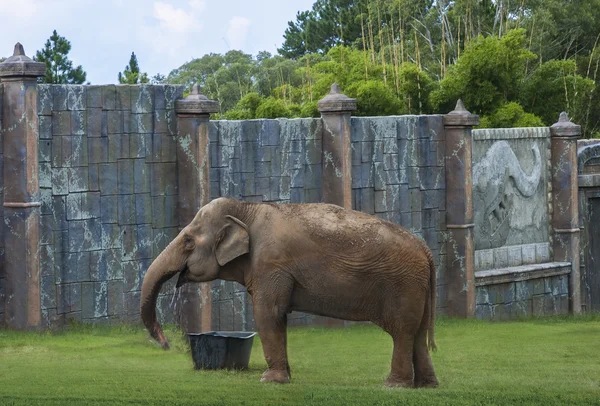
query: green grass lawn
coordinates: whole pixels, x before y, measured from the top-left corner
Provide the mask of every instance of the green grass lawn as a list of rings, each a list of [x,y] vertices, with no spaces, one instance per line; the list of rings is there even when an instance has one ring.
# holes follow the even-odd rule
[[[161,405],[194,404],[228,405],[233,404],[322,404],[326,405],[441,404],[600,404],[600,315],[575,318],[557,318],[497,323],[468,320],[438,320],[436,338],[439,350],[432,355],[441,386],[436,389],[387,389],[382,384],[389,371],[392,343],[389,336],[374,326],[360,325],[345,329],[297,328],[289,330],[289,351],[293,382],[288,385],[260,383],[259,379],[265,367],[260,341],[256,336],[249,371],[194,371],[190,355],[180,334],[172,329],[167,331],[173,350],[166,352],[154,345],[143,330],[124,327],[100,327],[76,326],[59,333],[22,333],[0,330],[0,405],[125,404]]]

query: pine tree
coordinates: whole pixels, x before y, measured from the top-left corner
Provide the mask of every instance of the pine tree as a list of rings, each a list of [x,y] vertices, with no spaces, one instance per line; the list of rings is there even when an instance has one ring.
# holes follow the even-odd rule
[[[149,79],[147,73],[140,74],[139,65],[137,59],[137,57],[133,51],[130,58],[129,64],[125,67],[124,72],[118,74],[118,79],[120,84],[140,84],[148,83]]]
[[[46,65],[46,75],[38,80],[40,83],[61,84],[83,84],[86,80],[86,73],[80,65],[73,69],[73,63],[68,58],[68,54],[71,49],[71,43],[64,37],[58,35],[56,30],[54,30],[52,36],[47,40],[43,49],[37,51],[34,60],[45,63]]]

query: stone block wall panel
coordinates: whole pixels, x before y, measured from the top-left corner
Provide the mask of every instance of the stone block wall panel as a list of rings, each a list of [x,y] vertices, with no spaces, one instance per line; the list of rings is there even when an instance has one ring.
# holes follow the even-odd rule
[[[176,123],[174,101],[182,96],[184,88],[177,86],[130,86],[126,85],[88,86],[38,85],[40,190],[42,198],[41,219],[41,280],[42,314],[45,326],[52,326],[70,320],[98,323],[117,321],[139,322],[139,295],[144,274],[153,260],[177,234],[177,189],[175,145]],[[163,322],[175,322],[174,287],[169,285],[162,290],[158,304],[158,313]]]
[[[499,284],[480,286],[476,287],[476,315],[477,319],[498,320],[503,320],[523,318],[534,316],[538,317],[565,314],[569,313],[568,286],[568,274]]]

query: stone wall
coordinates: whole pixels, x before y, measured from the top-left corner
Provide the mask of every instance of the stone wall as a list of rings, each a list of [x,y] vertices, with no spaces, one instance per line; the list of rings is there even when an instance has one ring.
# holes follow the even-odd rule
[[[178,232],[176,150],[175,146],[176,122],[173,102],[182,96],[183,88],[168,86],[80,86],[40,85],[38,103],[39,125],[39,171],[41,202],[41,289],[43,325],[53,325],[69,319],[87,322],[99,322],[115,319],[139,320],[139,294],[144,273],[152,261]],[[166,286],[159,299],[159,314],[163,321],[174,321],[170,307],[174,289]]]
[[[566,296],[578,275],[570,271],[580,265],[571,254],[579,250],[575,211],[570,209],[573,194],[570,174],[572,149],[579,130],[565,115],[551,128],[470,131],[477,121],[459,101],[455,110],[444,116],[350,117],[354,104],[333,86],[328,105],[321,103],[323,118],[232,121],[208,121],[208,115],[218,105],[201,97],[196,86],[188,99],[199,106],[193,115],[183,107],[179,123],[174,102],[183,96],[182,86],[89,86],[37,85],[28,78],[32,103],[3,108],[4,125],[3,148],[21,149],[21,133],[28,134],[28,145],[37,145],[39,169],[28,172],[26,164],[13,163],[20,176],[2,171],[14,189],[32,186],[28,195],[3,203],[16,213],[40,214],[40,230],[24,227],[21,234],[1,232],[22,250],[34,247],[40,256],[40,295],[36,278],[30,276],[27,292],[18,291],[19,300],[5,304],[6,287],[21,287],[9,275],[22,275],[18,261],[3,261],[0,270],[0,317],[27,306],[27,324],[39,325],[36,313],[41,306],[42,326],[51,326],[71,320],[96,323],[114,320],[139,321],[140,286],[149,264],[179,232],[178,202],[186,203],[177,186],[186,174],[184,162],[178,165],[177,131],[188,123],[193,134],[208,142],[210,168],[195,168],[210,176],[197,176],[187,193],[203,199],[227,196],[249,201],[280,204],[333,201],[399,224],[423,238],[433,252],[437,269],[438,312],[460,317],[503,318],[507,315],[564,313]],[[212,308],[201,316],[215,330],[254,329],[251,301],[242,285],[216,280],[212,285]],[[175,322],[181,300],[175,295],[174,280],[164,286],[159,297],[158,314],[162,322]],[[309,314],[293,313],[289,318],[291,325],[322,323]],[[13,111],[35,112],[38,129]],[[36,255],[24,255],[31,260],[24,266],[37,273]],[[21,322],[26,318],[21,313],[10,322]],[[578,305],[569,295],[569,309]],[[196,117],[205,124],[187,122]],[[22,88],[11,83],[15,92]]]

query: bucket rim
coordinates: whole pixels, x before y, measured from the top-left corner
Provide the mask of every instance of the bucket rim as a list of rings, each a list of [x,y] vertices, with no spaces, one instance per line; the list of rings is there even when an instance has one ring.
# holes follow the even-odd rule
[[[258,333],[251,331],[207,331],[209,332],[197,333],[185,333],[189,337],[210,336],[215,337],[230,338],[247,339],[252,338]],[[233,334],[245,335],[243,337],[237,336]]]

